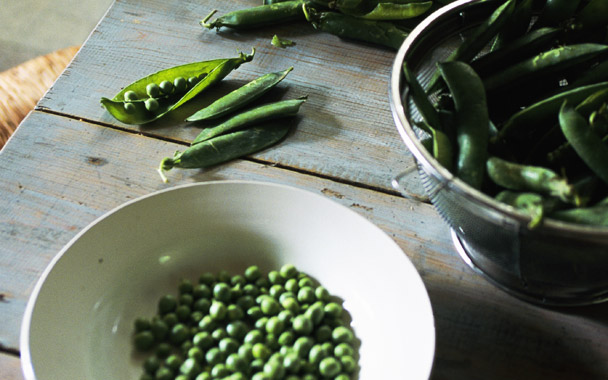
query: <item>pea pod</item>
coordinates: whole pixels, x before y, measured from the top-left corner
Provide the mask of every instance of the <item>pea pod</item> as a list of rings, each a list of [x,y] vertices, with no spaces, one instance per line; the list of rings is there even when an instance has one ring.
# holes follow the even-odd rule
[[[164,182],[167,182],[164,172],[174,168],[204,168],[215,165],[259,151],[279,142],[288,132],[290,127],[286,124],[278,125],[270,124],[268,125],[251,127],[251,128],[222,135],[198,144],[192,146],[181,152],[176,152],[173,157],[164,158],[161,162],[158,170]]]
[[[319,12],[305,5],[303,7],[306,19],[312,24],[314,28],[343,38],[366,42],[387,47],[397,51],[409,33],[409,32],[399,28],[392,23],[388,21],[365,20],[337,12]]]
[[[266,74],[233,91],[217,100],[208,106],[198,111],[186,119],[186,121],[195,121],[213,119],[229,114],[243,107],[267,92],[285,78],[289,72],[293,70],[293,66],[283,71]]]
[[[518,62],[535,55],[551,46],[557,40],[557,36],[561,33],[561,29],[547,27],[545,28],[535,29],[503,46],[480,57],[471,62],[471,65],[479,75],[484,76],[490,72],[503,69]]]
[[[417,17],[427,12],[432,7],[433,1],[400,3],[387,1],[387,2],[378,2],[373,9],[365,12],[353,12],[343,8],[339,8],[343,13],[360,18],[370,20],[402,20]]]
[[[445,60],[446,62],[453,61],[462,61],[467,63],[471,62],[476,55],[491,41],[504,26],[509,19],[515,7],[515,0],[507,0],[504,4],[500,5],[493,13],[468,36]],[[439,80],[441,76],[436,71],[429,82],[429,92],[437,91],[440,85]]]
[[[412,98],[420,114],[426,123],[430,125],[432,128],[437,129],[441,128],[441,123],[438,112],[430,101],[426,93],[420,84],[415,75],[409,68],[407,62],[403,62],[403,68],[404,78],[408,86],[409,91],[412,93]]]
[[[215,126],[203,129],[191,144],[194,145],[213,138],[251,125],[278,118],[293,116],[297,114],[301,105],[306,101],[306,98],[299,98],[301,99],[284,100],[256,107],[239,114]]]
[[[562,132],[579,156],[585,163],[604,183],[608,184],[608,166],[605,165],[608,160],[608,147],[602,141],[601,137],[590,127],[585,118],[566,102],[564,104],[561,108],[559,114],[559,121]]]
[[[485,91],[481,80],[470,66],[463,62],[453,61],[439,64],[439,71],[452,95],[455,107],[456,134],[458,150],[456,164],[456,175],[466,183],[475,188],[480,190],[484,177],[484,168],[487,155],[487,148],[490,122],[487,108]]]
[[[495,92],[509,88],[513,88],[539,78],[558,73],[563,71],[591,61],[599,56],[608,52],[608,46],[600,44],[590,43],[581,43],[552,49],[537,56],[525,60],[484,78],[484,84],[487,92]]]
[[[497,194],[495,198],[498,201],[513,207],[518,210],[526,214],[531,218],[527,225],[529,229],[537,228],[543,221],[547,209],[551,210],[552,206],[551,202],[548,202],[541,194],[530,192],[516,192],[508,190],[504,190]]]
[[[575,14],[581,0],[546,0],[546,2],[537,21],[537,25],[555,25],[571,17]]]
[[[498,33],[495,41],[491,48],[494,50],[509,44],[514,40],[524,35],[527,31],[530,25],[532,18],[533,4],[535,0],[522,0],[521,2],[517,3],[509,19],[504,26]]]
[[[592,0],[575,16],[574,23],[574,28],[582,30],[593,29],[608,25],[608,1],[604,0]]]
[[[306,2],[303,0],[293,0],[263,5],[242,9],[227,13],[211,22],[209,21],[218,10],[214,10],[209,14],[200,22],[202,26],[208,29],[226,27],[234,29],[250,29],[293,20],[303,18],[302,5]]]
[[[203,91],[222,79],[242,64],[252,60],[255,53],[255,48],[250,55],[242,53],[236,58],[222,59],[191,63],[159,71],[136,81],[127,86],[111,99],[102,97],[101,103],[113,117],[126,124],[145,124],[156,120],[190,100]],[[180,93],[174,89],[168,94],[152,98],[158,103],[155,110],[151,111],[146,108],[146,100],[150,99],[149,93],[149,85],[157,84],[166,81],[173,81],[176,77],[189,78],[191,83],[185,92]]]
[[[573,208],[565,210],[561,210],[550,213],[548,217],[555,219],[578,224],[598,226],[608,226],[608,204],[601,204],[591,207],[577,208]]]
[[[581,75],[574,80],[571,85],[576,87],[589,84],[596,83],[602,81],[608,81],[608,60],[604,60],[604,61],[592,67],[588,70],[584,71]]]
[[[514,114],[506,121],[500,129],[496,141],[500,141],[523,133],[529,133],[532,129],[537,130],[543,128],[543,126],[550,127],[553,125],[560,108],[564,101],[574,104],[581,102],[591,95],[601,90],[608,89],[608,81],[595,84],[575,88],[558,94],[533,104]]]
[[[486,168],[488,176],[494,183],[507,189],[512,190],[538,193],[553,196],[565,202],[571,203],[578,205],[580,201],[575,193],[573,185],[569,184],[566,180],[550,169],[542,167],[529,165],[524,165],[512,162],[496,157],[490,157],[486,163]]]

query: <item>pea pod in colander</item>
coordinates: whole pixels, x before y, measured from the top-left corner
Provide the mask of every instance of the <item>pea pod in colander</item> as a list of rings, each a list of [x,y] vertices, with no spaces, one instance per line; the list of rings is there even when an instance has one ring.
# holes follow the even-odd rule
[[[208,106],[198,111],[186,119],[186,121],[195,121],[215,119],[233,112],[243,107],[264,94],[285,78],[289,72],[293,70],[293,66],[283,71],[266,74],[256,79],[233,91],[217,100]]]
[[[128,85],[111,99],[102,97],[101,103],[113,117],[126,124],[145,124],[156,120],[190,100],[203,91],[222,79],[242,64],[252,60],[255,53],[255,48],[251,54],[240,53],[238,57],[225,59],[217,59],[208,61],[196,62],[178,66],[156,72],[134,82]],[[150,108],[149,103],[157,103]],[[183,79],[176,81],[177,77]]]

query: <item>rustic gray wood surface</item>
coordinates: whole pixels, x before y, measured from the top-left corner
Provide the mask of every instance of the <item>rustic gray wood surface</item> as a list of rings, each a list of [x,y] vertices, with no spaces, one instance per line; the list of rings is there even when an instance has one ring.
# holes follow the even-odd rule
[[[347,41],[311,30],[306,24],[282,26],[241,33],[203,30],[197,22],[214,7],[223,13],[257,4],[257,1],[119,0],[112,7],[72,63],[0,153],[0,318],[0,379],[21,379],[18,363],[20,321],[28,298],[39,276],[54,255],[83,228],[103,214],[126,201],[166,187],[186,183],[228,179],[249,179],[287,184],[325,195],[367,217],[396,241],[420,272],[433,305],[437,337],[433,379],[604,379],[608,377],[608,305],[562,310],[548,309],[525,303],[502,292],[467,267],[454,250],[447,227],[430,204],[398,195],[390,185],[391,178],[402,171],[412,170],[412,160],[393,126],[388,103],[388,75],[394,52]],[[256,57],[226,78],[225,83],[213,89],[213,94],[223,93],[264,73],[294,66],[294,70],[278,88],[281,97],[309,95],[293,133],[278,145],[250,157],[206,170],[169,171],[170,184],[163,184],[155,170],[161,159],[184,147],[197,133],[196,127],[183,124],[176,117],[148,126],[126,126],[115,121],[98,105],[100,96],[113,96],[124,85],[158,69],[192,61],[234,56],[237,49],[248,52],[256,46]],[[273,34],[296,41],[297,46],[281,50],[269,44]]]

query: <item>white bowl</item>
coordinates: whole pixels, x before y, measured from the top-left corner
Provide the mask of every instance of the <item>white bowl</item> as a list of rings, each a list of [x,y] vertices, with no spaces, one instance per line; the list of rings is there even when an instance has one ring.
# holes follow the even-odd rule
[[[178,280],[186,276],[195,279],[203,272],[224,269],[236,273],[255,263],[264,271],[278,268],[285,263],[292,263],[318,280],[333,294],[344,300],[344,305],[352,318],[355,334],[361,342],[359,380],[396,379],[427,379],[431,373],[435,342],[434,322],[430,302],[421,278],[398,245],[377,227],[353,211],[322,196],[298,189],[280,185],[238,181],[219,181],[181,186],[151,194],[130,202],[108,213],[83,230],[56,256],[40,278],[27,305],[21,332],[22,369],[27,380],[89,379],[94,380],[138,379],[142,372],[141,363],[133,354],[131,337],[133,321],[137,316],[153,316],[160,295],[176,292]]]

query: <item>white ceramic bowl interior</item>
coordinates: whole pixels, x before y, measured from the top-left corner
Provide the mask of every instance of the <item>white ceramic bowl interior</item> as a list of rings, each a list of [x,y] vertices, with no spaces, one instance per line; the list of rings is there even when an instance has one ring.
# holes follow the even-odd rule
[[[332,294],[341,298],[353,321],[352,326],[360,342],[360,380],[395,379],[427,379],[430,375],[434,355],[435,337],[432,309],[424,285],[414,267],[397,244],[382,231],[357,213],[320,195],[287,186],[252,182],[222,181],[181,186],[158,192],[128,203],[103,216],[80,233],[56,256],[37,283],[26,309],[21,332],[22,367],[27,380],[87,379],[91,380],[138,379],[142,372],[140,359],[133,353],[131,339],[133,321],[136,317],[154,315],[158,298],[165,293],[176,293],[178,281],[185,276],[195,280],[203,272],[224,269],[236,273],[255,263],[265,272],[290,262],[320,281]]]

